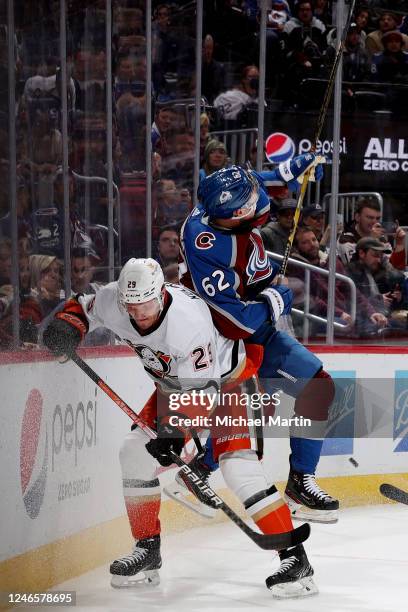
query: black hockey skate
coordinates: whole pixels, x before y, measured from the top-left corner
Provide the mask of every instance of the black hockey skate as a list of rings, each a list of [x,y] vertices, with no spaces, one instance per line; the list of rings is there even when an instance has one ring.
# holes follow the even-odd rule
[[[314,573],[306,555],[303,545],[298,546],[279,552],[279,556],[281,561],[280,567],[270,576],[265,580],[267,588],[271,590],[273,597],[280,599],[300,598],[310,596],[318,593],[318,589],[312,577]]]
[[[155,536],[137,541],[131,554],[120,559],[115,560],[110,567],[110,573],[112,574],[111,587],[120,588],[138,586],[147,584],[155,586],[159,584],[160,580],[158,570],[162,564],[160,552],[160,536]]]
[[[179,470],[175,477],[175,481],[164,487],[164,491],[168,496],[197,513],[207,518],[213,518],[217,511],[211,504],[210,499],[203,494],[198,497],[192,490],[188,476],[183,470]],[[207,465],[203,463],[203,453],[198,453],[188,465],[197,476],[199,476],[204,483],[208,484],[208,482],[211,472]],[[190,493],[194,495],[194,500],[191,499]]]
[[[331,497],[330,495],[320,488],[316,481],[314,474],[305,474],[298,472],[291,468],[285,492],[285,499],[291,511],[292,518],[302,520],[306,520],[311,522],[330,523],[337,523],[338,517],[339,501]]]

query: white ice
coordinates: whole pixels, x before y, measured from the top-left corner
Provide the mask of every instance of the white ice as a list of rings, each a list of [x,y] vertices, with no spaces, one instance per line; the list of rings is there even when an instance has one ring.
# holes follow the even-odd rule
[[[280,612],[398,612],[408,611],[408,506],[384,505],[342,510],[339,522],[335,525],[312,525],[312,534],[306,544],[308,555],[315,570],[315,579],[320,591],[319,595],[301,600],[279,601],[273,600],[263,581],[279,563],[273,553],[260,550],[230,522],[191,530],[179,534],[162,537],[163,567],[160,571],[161,583],[158,587],[144,586],[135,590],[111,589],[109,569],[106,565],[52,589],[75,590],[77,594],[76,612],[106,611],[117,612],[123,610],[136,612],[164,611],[168,612],[243,611],[249,612],[268,609]],[[62,609],[52,607],[40,608],[43,612]]]

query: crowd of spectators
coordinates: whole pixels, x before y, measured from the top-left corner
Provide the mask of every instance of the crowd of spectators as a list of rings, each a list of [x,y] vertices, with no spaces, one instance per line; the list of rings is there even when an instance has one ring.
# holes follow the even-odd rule
[[[260,2],[253,0],[216,0],[204,3],[200,124],[200,143],[195,142],[194,133],[196,79],[194,3],[181,0],[163,3],[153,0],[152,37],[152,125],[146,126],[147,74],[145,7],[144,0],[118,0],[112,3],[112,146],[114,248],[116,269],[129,257],[146,255],[146,134],[152,144],[152,253],[161,261],[168,281],[177,283],[178,233],[193,204],[195,150],[200,147],[200,179],[236,161],[226,139],[214,132],[254,126],[258,115]],[[64,246],[67,234],[71,249],[71,292],[95,292],[108,278],[109,211],[107,130],[108,125],[106,23],[105,0],[69,0],[66,15],[68,174],[64,181],[62,166],[64,148],[61,93],[60,19],[58,2],[20,0],[15,6],[16,153],[17,161],[16,207],[18,228],[20,335],[23,345],[36,345],[45,321],[65,300]],[[350,326],[349,297],[346,287],[338,287],[336,313],[350,334],[368,335],[386,327],[406,328],[405,235],[398,227],[390,237],[393,252],[382,246],[387,239],[378,210],[357,207],[354,222],[346,231],[338,225],[338,267],[359,285],[359,312],[355,326]],[[267,0],[265,107],[280,99],[287,108],[306,108],[316,100],[307,88],[308,79],[326,79],[335,53],[336,35],[331,3],[327,0]],[[408,70],[408,2],[365,1],[356,8],[344,48],[343,74],[349,98],[353,99],[353,83],[407,83]],[[11,222],[8,185],[8,126],[7,99],[3,90],[0,114],[0,173],[2,181],[0,196],[0,348],[12,345],[12,311],[15,298],[11,276]],[[302,225],[294,241],[297,256],[318,266],[326,266],[330,230],[324,211],[318,202],[303,210]],[[271,192],[271,218],[261,231],[267,248],[280,254],[284,250],[293,220],[296,198],[284,186]],[[0,72],[7,82],[7,15],[0,10]],[[327,287],[319,278],[312,308],[322,317],[327,307]],[[256,165],[256,143],[253,137],[245,151],[246,159]],[[94,343],[106,342],[110,335],[101,332],[89,340]],[[64,182],[67,189],[68,217],[64,210]]]

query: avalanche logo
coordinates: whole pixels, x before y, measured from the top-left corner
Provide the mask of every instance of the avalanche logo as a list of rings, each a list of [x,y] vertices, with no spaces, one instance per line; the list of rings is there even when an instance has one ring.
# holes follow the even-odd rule
[[[394,410],[393,436],[393,440],[398,442],[394,448],[394,452],[408,452],[408,371],[396,371],[395,374]]]
[[[216,239],[215,235],[212,233],[207,231],[203,231],[205,232],[202,232],[197,236],[195,240],[195,247],[201,250],[206,250],[213,247],[212,246]]]
[[[28,515],[31,519],[35,519],[39,514],[44,498],[48,467],[48,434],[46,425],[42,427],[42,421],[43,399],[40,391],[36,389],[32,389],[28,396],[22,422],[20,444],[20,476],[23,499],[25,508]]]
[[[292,139],[286,134],[279,132],[275,132],[268,136],[265,143],[265,154],[269,162],[274,163],[280,163],[292,158],[295,153],[295,145]]]
[[[246,273],[248,277],[247,286],[258,282],[270,276],[272,272],[271,264],[265,250],[261,236],[257,230],[253,230],[250,235],[250,240],[253,246],[246,269]]]

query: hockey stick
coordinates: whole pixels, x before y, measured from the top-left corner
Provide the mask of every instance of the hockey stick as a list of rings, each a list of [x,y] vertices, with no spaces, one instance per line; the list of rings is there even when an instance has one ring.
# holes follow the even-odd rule
[[[354,10],[355,0],[351,0],[351,4],[346,23],[343,30],[339,46],[337,50],[328,81],[325,93],[318,117],[315,132],[311,149],[312,153],[316,151],[317,143],[320,138],[326,117],[331,98],[337,71],[341,58]],[[304,173],[295,211],[292,228],[288,238],[279,274],[282,279],[286,273],[288,261],[299,222],[304,199],[313,166]]]
[[[191,482],[191,488],[199,498],[204,495],[209,497],[216,508],[220,509],[256,544],[263,549],[268,550],[279,550],[294,546],[306,540],[310,534],[310,525],[306,523],[295,529],[286,533],[270,534],[261,534],[254,531],[203,481],[199,477],[178,455],[172,452],[171,455],[173,460],[184,472],[188,477]],[[76,352],[72,352],[69,356],[79,368],[93,380],[95,384],[109,396],[132,420],[151,439],[157,438],[157,434],[144,422],[116,392],[103,381],[99,376]]]
[[[405,491],[391,484],[384,483],[381,484],[379,489],[381,494],[387,498],[393,501],[399,502],[403,504],[408,505],[408,492]]]

